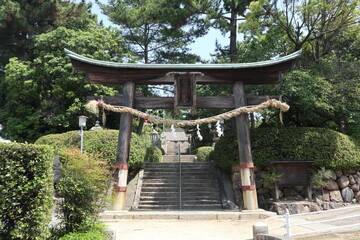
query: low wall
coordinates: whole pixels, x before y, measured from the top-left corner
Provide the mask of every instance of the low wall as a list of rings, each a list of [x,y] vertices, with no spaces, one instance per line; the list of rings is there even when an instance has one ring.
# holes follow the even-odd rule
[[[254,169],[256,182],[259,206],[261,208],[274,211],[280,214],[284,214],[287,208],[292,213],[299,213],[323,210],[332,209],[351,204],[360,203],[360,193],[359,189],[360,183],[360,169],[335,170],[331,170],[331,178],[326,181],[326,185],[321,190],[317,189],[312,189],[312,197],[313,201],[309,202],[307,188],[303,186],[285,187],[279,187],[279,203],[275,202],[275,184],[269,184],[264,182],[264,178],[271,172],[272,168],[256,167]],[[234,166],[232,169],[232,180],[236,203],[237,205],[242,206],[242,196],[240,170],[238,166]],[[310,172],[316,172],[317,171],[314,167]],[[280,202],[284,203],[280,206]]]

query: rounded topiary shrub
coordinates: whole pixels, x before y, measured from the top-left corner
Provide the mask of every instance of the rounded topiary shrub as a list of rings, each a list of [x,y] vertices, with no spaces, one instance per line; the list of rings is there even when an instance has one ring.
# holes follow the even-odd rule
[[[318,166],[336,169],[356,168],[360,166],[360,147],[351,137],[329,129],[315,128],[259,128],[251,130],[251,140],[253,160],[256,165],[261,166],[266,166],[270,165],[270,160],[304,160],[313,159]],[[219,166],[227,171],[231,171],[232,166],[239,163],[239,156],[236,133],[234,132],[228,132],[216,144],[214,152],[212,156]]]
[[[145,162],[161,162],[162,158],[162,153],[161,149],[155,146],[151,146],[146,149]]]
[[[212,160],[211,158],[210,160],[210,154],[214,149],[214,147],[210,146],[204,146],[196,149],[191,153],[194,154],[195,154],[198,162],[208,162]]]
[[[119,131],[117,130],[99,130],[97,131],[84,131],[84,152],[96,158],[107,162],[108,164],[113,165],[116,160],[117,147]],[[44,136],[38,139],[34,144],[45,144],[53,146],[57,149],[58,152],[65,148],[78,147],[80,146],[80,138],[77,130],[64,133],[60,134],[53,134]],[[146,153],[146,149],[148,145],[147,141],[142,138],[133,132],[131,137],[130,147],[129,162],[130,168],[135,169],[141,167],[144,161]]]

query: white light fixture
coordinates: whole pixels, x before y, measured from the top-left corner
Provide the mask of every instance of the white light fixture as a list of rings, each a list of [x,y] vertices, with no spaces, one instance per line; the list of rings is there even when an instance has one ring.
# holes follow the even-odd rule
[[[80,135],[80,150],[82,154],[83,151],[83,128],[86,127],[86,119],[89,117],[83,116],[78,116],[77,118],[79,119]]]
[[[88,117],[84,116],[79,116],[77,117],[79,120],[79,127],[86,127],[86,121]]]

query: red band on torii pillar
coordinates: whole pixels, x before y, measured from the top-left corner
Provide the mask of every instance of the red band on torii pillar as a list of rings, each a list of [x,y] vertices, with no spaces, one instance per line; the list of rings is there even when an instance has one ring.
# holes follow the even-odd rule
[[[254,163],[243,163],[239,164],[240,169],[249,168],[254,168]]]
[[[242,189],[243,191],[256,190],[256,185],[251,185],[247,186],[242,186]]]
[[[126,170],[130,167],[126,164],[117,164],[113,166],[117,169],[122,169]]]
[[[126,192],[127,188],[128,187],[123,187],[114,185],[114,191],[117,192]]]

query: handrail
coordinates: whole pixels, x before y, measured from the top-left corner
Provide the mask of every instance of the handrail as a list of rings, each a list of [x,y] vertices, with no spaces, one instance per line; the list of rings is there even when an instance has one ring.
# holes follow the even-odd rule
[[[182,178],[181,161],[181,144],[179,141],[178,146],[178,154],[179,158],[178,156],[179,164],[179,209],[182,210]]]

